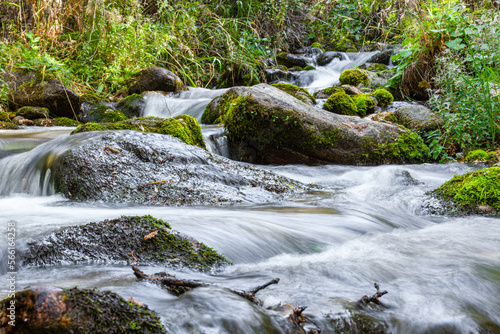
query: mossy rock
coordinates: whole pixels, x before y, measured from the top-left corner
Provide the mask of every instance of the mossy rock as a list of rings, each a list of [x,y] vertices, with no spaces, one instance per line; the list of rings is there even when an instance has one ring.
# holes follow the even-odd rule
[[[315,105],[316,101],[314,97],[305,89],[292,84],[282,83],[278,83],[270,85],[277,88],[293,96],[301,101],[310,105]]]
[[[290,69],[296,66],[300,67],[302,70],[302,68],[308,66],[307,61],[304,57],[286,53],[284,52],[283,52],[275,56],[278,63],[278,65],[282,65],[285,66]]]
[[[462,175],[456,175],[437,189],[429,193],[442,200],[444,205],[444,213],[457,214],[488,214],[497,215],[500,211],[500,167],[490,167],[475,171],[466,173]]]
[[[131,251],[139,264],[185,267],[198,270],[209,270],[229,263],[224,257],[202,243],[171,229],[170,225],[162,220],[149,216],[122,216],[121,218],[65,228],[55,231],[38,242],[30,243],[28,249],[21,253],[22,265],[35,266],[56,265],[82,263],[132,264],[135,260],[129,255]],[[85,239],[85,243],[80,242]],[[107,240],[103,244],[102,240]]]
[[[337,42],[334,47],[336,51],[347,52],[358,52],[357,48],[351,40],[347,38],[344,38]]]
[[[10,122],[6,122],[0,121],[0,129],[18,129],[18,125],[15,124],[9,121]]]
[[[146,104],[145,100],[143,96],[138,94],[133,94],[124,98],[120,101],[116,107],[116,109],[124,114],[128,118],[140,117],[143,110]]]
[[[343,89],[341,87],[333,86],[318,91],[314,93],[313,97],[320,99],[326,99],[330,97],[334,93],[343,91]]]
[[[52,124],[55,126],[60,126],[75,127],[79,125],[80,124],[79,122],[69,118],[65,117],[60,117],[58,118],[52,119]]]
[[[494,163],[499,161],[499,152],[495,151],[493,151],[487,152],[481,149],[476,149],[478,150],[473,150],[469,152],[468,153],[464,160],[469,163],[481,162],[490,163]]]
[[[49,118],[49,112],[48,108],[37,107],[31,106],[20,107],[16,112],[16,115],[21,116],[22,116],[27,119],[33,120],[41,118]]]
[[[341,74],[339,80],[342,85],[346,84],[348,85],[357,86],[361,84],[363,84],[363,86],[368,87],[369,85],[369,79],[368,75],[364,70],[358,69],[347,69],[349,70],[344,70]]]
[[[204,124],[217,124],[222,123],[220,111],[217,107],[221,100],[221,96],[214,98],[207,106],[204,111],[201,118],[201,123]]]
[[[130,81],[128,90],[130,94],[139,94],[145,91],[157,91],[174,92],[186,89],[181,79],[175,74],[165,68],[157,67],[149,67],[133,75]]]
[[[304,66],[303,70],[308,71],[309,71],[317,69],[313,66],[309,65],[305,67]]]
[[[385,119],[401,125],[411,130],[423,133],[439,129],[443,126],[443,119],[437,114],[427,107],[420,105],[407,105],[399,108],[387,115]],[[379,97],[382,101],[384,98],[379,95]]]
[[[78,115],[78,119],[83,123],[95,122],[100,123],[113,123],[129,119],[126,115],[119,111],[113,109],[105,104],[101,104],[99,103],[91,103],[87,104],[87,107],[83,108],[81,113]]]
[[[10,120],[9,114],[1,110],[0,111],[0,122],[4,122],[11,123],[11,118]]]
[[[200,126],[196,119],[188,115],[180,115],[175,117],[166,119],[155,118],[153,117],[138,118],[112,123],[87,123],[79,126],[70,134],[93,131],[120,130],[130,130],[164,134],[173,136],[178,138],[190,145],[195,145],[204,148],[206,148]]]
[[[319,43],[318,42],[314,42],[313,44],[312,42],[311,48],[316,48],[324,51],[324,50],[323,46]]]
[[[370,113],[374,112],[377,105],[373,98],[368,94],[360,94],[352,96],[352,98],[357,107],[357,114],[361,117],[363,117]]]
[[[323,109],[337,114],[355,116],[362,116],[358,113],[358,109],[355,102],[353,100],[349,95],[348,96],[342,88],[340,92],[340,90],[332,94],[325,102],[323,106]],[[361,115],[364,116],[365,114]]]
[[[0,319],[8,320],[8,308],[15,299],[15,327],[6,323],[0,323],[0,332],[7,334],[66,333],[93,333],[97,334],[146,333],[152,334],[157,333],[166,333],[165,329],[159,316],[152,311],[146,306],[132,300],[127,301],[115,293],[108,291],[101,291],[94,289],[62,289],[51,287],[34,287],[15,292],[14,296],[6,297],[0,301]]]
[[[376,89],[372,94],[377,100],[380,107],[384,108],[391,104],[394,100],[393,96],[388,90],[384,89]]]
[[[418,135],[411,134],[402,127],[355,117],[336,114],[300,103],[295,99],[290,99],[286,93],[272,86],[262,84],[252,87],[234,87],[221,96],[225,103],[219,103],[223,123],[229,133],[228,138],[232,159],[255,163],[285,164],[290,163],[321,164],[328,163],[351,164],[373,164],[397,162],[399,163],[425,161],[429,153],[429,149]],[[351,98],[342,90],[343,96]]]

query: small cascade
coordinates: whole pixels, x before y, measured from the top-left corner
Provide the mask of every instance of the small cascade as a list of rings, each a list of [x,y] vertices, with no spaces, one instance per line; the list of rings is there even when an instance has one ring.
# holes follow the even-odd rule
[[[154,116],[164,118],[169,118],[184,114],[190,115],[200,121],[205,107],[216,97],[221,95],[227,91],[227,89],[218,89],[214,90],[202,88],[189,88],[189,90],[176,93],[164,94],[154,92],[150,93],[145,96],[146,104],[142,116]]]
[[[229,151],[226,133],[223,126],[217,125],[212,126],[204,126],[202,129],[203,135],[207,148],[210,153],[220,155],[229,158]]]
[[[295,85],[305,88],[312,93],[324,88],[333,86],[334,84],[338,83],[342,71],[349,68],[354,68],[367,62],[377,51],[372,52],[354,53],[341,53],[342,58],[334,58],[330,63],[325,66],[317,66],[315,70],[305,71],[300,72],[292,82]],[[315,62],[310,65],[315,65]]]
[[[71,136],[63,136],[37,146],[30,151],[5,157],[0,160],[0,196],[6,196],[16,194],[27,194],[35,196],[44,196],[54,194],[54,190],[51,180],[51,167],[58,157],[74,146],[79,144],[90,137],[103,135],[98,132],[88,132],[90,133],[79,134]]]

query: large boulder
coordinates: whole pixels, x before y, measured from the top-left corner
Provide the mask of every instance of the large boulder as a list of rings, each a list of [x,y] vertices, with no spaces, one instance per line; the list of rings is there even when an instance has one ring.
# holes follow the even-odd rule
[[[201,128],[196,119],[188,115],[180,115],[175,117],[166,119],[156,118],[152,117],[138,118],[112,123],[88,123],[81,125],[74,130],[71,134],[93,131],[120,130],[130,130],[155,133],[166,134],[179,138],[188,144],[206,148],[202,133]]]
[[[384,123],[336,114],[310,106],[280,90],[265,84],[260,84],[252,87],[234,87],[222,95],[222,99],[218,104],[218,108],[222,108],[222,120],[229,133],[228,138],[232,157],[237,160],[257,163],[278,164],[295,163],[318,164],[330,163],[349,164],[371,164],[417,162],[426,160],[429,150],[419,136],[401,127]]]
[[[199,270],[206,270],[229,263],[224,257],[202,243],[171,229],[170,225],[162,220],[147,216],[132,217],[122,216],[121,218],[83,225],[64,228],[54,232],[37,242],[30,243],[28,249],[20,254],[23,265],[33,266],[61,264],[90,263],[132,264],[136,262],[140,264],[146,264],[187,267]],[[129,254],[133,251],[133,257]],[[85,239],[85,243],[80,242]]]
[[[63,84],[57,80],[53,79],[46,81],[42,81],[42,76],[34,72],[29,72],[25,73],[19,72],[8,72],[3,75],[3,80],[8,86],[8,91],[9,105],[14,108],[26,106],[35,106],[48,108],[50,112],[57,116],[73,118],[80,112],[80,96],[67,88]]]
[[[132,78],[128,90],[129,94],[139,94],[145,91],[157,91],[174,92],[185,89],[183,82],[179,77],[167,69],[159,67],[150,67],[137,73]]]
[[[100,291],[93,289],[61,289],[53,287],[33,287],[16,292],[0,301],[0,333],[5,334],[82,333],[108,334],[129,333],[165,333],[165,329],[159,317],[146,306],[132,300],[127,301],[115,293],[108,291]],[[14,312],[11,311],[12,305],[14,305]]]
[[[134,131],[110,131],[75,134],[71,140],[77,144],[47,163],[47,168],[51,168],[55,190],[74,200],[98,201],[158,205],[219,205],[243,202],[267,202],[286,198],[304,189],[302,185],[286,178],[278,176],[271,172],[244,165],[219,156],[215,156],[201,148],[186,144],[173,136]]]
[[[98,123],[111,123],[121,121],[128,119],[128,117],[122,112],[113,108],[111,103],[95,102],[83,102],[80,113],[78,115],[78,120],[83,123],[97,122]]]
[[[276,56],[276,59],[279,65],[282,65],[287,67],[290,68],[297,66],[302,68],[307,66],[308,65],[307,60],[305,57],[298,55],[291,54],[285,53],[281,53]]]
[[[422,105],[407,105],[401,107],[394,111],[391,120],[406,127],[406,128],[417,131],[427,132],[439,129],[443,124],[443,120],[435,113],[430,109]]]

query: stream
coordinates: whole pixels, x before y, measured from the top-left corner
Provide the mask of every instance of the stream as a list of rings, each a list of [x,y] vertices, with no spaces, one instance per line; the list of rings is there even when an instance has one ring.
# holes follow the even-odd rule
[[[500,219],[476,216],[452,217],[430,215],[422,204],[428,200],[426,192],[436,188],[452,177],[478,168],[464,164],[385,165],[373,167],[328,165],[315,167],[300,165],[258,166],[299,181],[320,186],[313,196],[273,203],[212,207],[171,207],[74,202],[53,191],[39,167],[53,154],[64,151],[73,145],[68,128],[27,128],[21,131],[9,130],[0,131],[0,236],[0,283],[0,298],[7,296],[7,223],[13,221],[17,224],[17,250],[59,228],[116,218],[122,215],[149,215],[165,220],[176,230],[189,235],[224,254],[235,265],[205,273],[179,269],[169,271],[180,278],[197,279],[236,289],[251,289],[279,276],[280,282],[259,292],[257,296],[264,301],[264,308],[256,306],[226,290],[214,287],[198,288],[177,298],[155,285],[137,280],[129,266],[114,264],[101,265],[89,264],[20,268],[17,277],[17,289],[38,285],[103,289],[114,291],[126,299],[131,297],[159,313],[168,333],[282,333],[278,324],[282,314],[265,308],[281,304],[307,306],[305,313],[323,329],[323,333],[335,333],[329,317],[347,314],[350,303],[375,292],[373,285],[376,281],[388,294],[381,298],[388,308],[369,315],[387,323],[389,333],[480,333],[500,333]],[[194,89],[169,96],[149,94],[145,115],[171,117],[181,114],[189,114],[199,119],[206,105],[225,90]],[[341,72],[357,59],[343,60],[308,73],[300,83],[311,91],[334,84]],[[223,127],[204,126],[203,131],[210,153],[228,156]],[[164,267],[140,266],[148,274],[164,271]]]

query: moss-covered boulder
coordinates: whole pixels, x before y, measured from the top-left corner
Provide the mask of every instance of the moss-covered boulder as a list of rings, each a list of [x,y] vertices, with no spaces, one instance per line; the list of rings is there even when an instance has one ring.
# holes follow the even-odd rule
[[[69,118],[65,117],[58,117],[60,118],[56,118],[52,119],[52,124],[55,126],[62,126],[75,127],[79,125],[80,124],[79,122]]]
[[[288,198],[298,192],[302,192],[304,188],[301,184],[267,171],[252,167],[218,156],[214,156],[204,149],[187,144],[172,136],[136,131],[99,131],[72,135],[71,142],[76,143],[64,152],[57,151],[57,155],[49,157],[45,167],[51,169],[52,182],[56,191],[73,200],[172,206],[185,205],[218,205],[253,202],[262,203]]]
[[[443,125],[443,121],[441,117],[435,113],[430,109],[424,106],[420,105],[407,105],[399,108],[394,111],[390,120],[396,123],[400,124],[409,129],[416,131],[423,132],[427,132],[439,129]]]
[[[342,85],[347,84],[345,85],[350,85],[357,86],[361,84],[366,87],[370,86],[369,85],[369,79],[368,75],[365,70],[357,69],[347,69],[349,70],[344,70],[341,74],[339,80]]]
[[[116,334],[127,333],[166,333],[159,316],[152,311],[146,306],[132,300],[127,301],[115,293],[108,291],[101,291],[93,289],[62,289],[51,287],[34,287],[15,292],[15,296],[8,296],[0,301],[0,334],[74,333]],[[15,304],[15,311],[13,315],[8,308]]]
[[[219,103],[223,122],[229,133],[228,139],[232,157],[237,160],[259,163],[283,164],[290,163],[322,164],[327,163],[352,164],[376,164],[394,162],[426,161],[429,151],[420,137],[410,133],[402,127],[349,116],[340,115],[307,105],[276,88],[265,84],[260,84],[252,87],[234,87],[222,95],[225,103]]]
[[[375,112],[375,109],[377,105],[377,101],[375,98],[368,94],[362,94],[364,93],[352,96],[352,99],[356,105],[357,109],[357,114],[361,117],[363,117],[368,114]]]
[[[16,115],[22,116],[27,119],[33,120],[43,118],[49,118],[49,110],[46,108],[30,106],[20,107],[16,112]]]
[[[124,98],[120,101],[116,107],[116,111],[117,110],[123,113],[126,117],[131,118],[140,117],[145,107],[146,102],[143,96],[138,94],[133,94]]]
[[[336,51],[347,52],[358,52],[358,51],[355,45],[351,40],[347,38],[344,38],[342,39],[336,43],[335,43],[334,47]]]
[[[491,167],[460,175],[456,175],[450,180],[446,182],[440,187],[429,193],[442,201],[443,206],[441,212],[451,214],[492,214],[497,215],[500,211],[500,167]]]
[[[309,104],[310,105],[315,105],[316,101],[314,97],[305,89],[292,84],[282,83],[278,83],[270,85],[274,87],[275,87],[291,95],[305,103]]]
[[[469,151],[464,159],[465,162],[470,163],[487,163],[491,164],[498,163],[500,160],[500,150],[498,151],[491,151],[487,152],[481,149],[476,149],[478,150],[473,150]]]
[[[155,133],[171,135],[180,139],[190,145],[194,145],[205,148],[205,143],[201,132],[201,128],[196,119],[188,115],[181,115],[171,118],[165,119],[150,117],[132,119],[113,123],[88,123],[78,126],[71,134],[93,131],[120,130],[130,130]]]
[[[317,69],[313,66],[309,65],[305,67],[304,66],[303,70],[308,71],[309,71]]]
[[[172,229],[168,223],[150,216],[122,216],[121,218],[83,225],[64,228],[56,231],[39,241],[30,243],[28,249],[20,254],[23,265],[34,266],[56,265],[82,263],[107,263],[132,264],[136,261],[140,264],[146,264],[188,267],[192,269],[206,270],[229,263],[224,257],[205,245]],[[131,255],[133,251],[134,260]]]
[[[342,88],[335,86],[331,86],[333,87],[328,87],[315,92],[313,96],[317,99],[328,99],[332,94],[341,90],[342,90]]]
[[[9,121],[9,122],[0,121],[0,129],[7,130],[9,130],[18,129],[18,125],[13,123]]]
[[[279,65],[282,65],[287,67],[288,68],[292,68],[295,66],[302,68],[308,66],[307,61],[305,57],[297,55],[291,54],[289,54],[284,52],[277,55],[276,54],[276,59]]]
[[[216,97],[208,104],[203,113],[201,119],[201,123],[204,124],[218,124],[222,122],[221,118],[220,117],[222,116],[220,112],[221,111],[218,107],[219,102],[221,101],[221,97]]]
[[[9,106],[12,108],[19,108],[25,106],[35,106],[48,108],[51,113],[60,117],[73,117],[80,112],[80,96],[67,88],[63,84],[57,80],[51,79],[47,81],[42,81],[46,78],[41,74],[34,72],[8,72],[3,75],[3,80],[8,86],[8,92]]]
[[[81,112],[78,116],[78,120],[83,123],[95,122],[100,123],[113,123],[129,119],[126,115],[119,111],[112,108],[109,104],[105,104],[100,102],[92,102],[90,103],[83,103]]]
[[[139,94],[145,91],[157,91],[174,92],[184,90],[185,87],[181,79],[176,75],[167,69],[159,67],[150,67],[133,75],[128,86],[128,90],[129,94]]]
[[[388,90],[384,89],[376,89],[372,94],[377,100],[380,107],[384,108],[391,104],[394,100],[393,96]]]
[[[358,114],[358,109],[355,103],[351,97],[345,93],[344,89],[339,89],[328,98],[323,105],[323,109],[337,114],[355,116],[355,115],[362,116]]]

